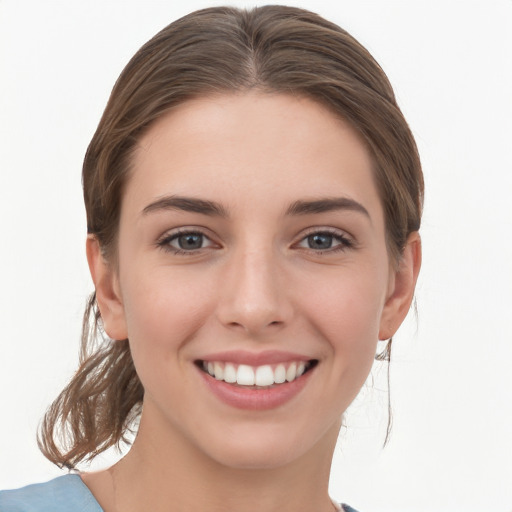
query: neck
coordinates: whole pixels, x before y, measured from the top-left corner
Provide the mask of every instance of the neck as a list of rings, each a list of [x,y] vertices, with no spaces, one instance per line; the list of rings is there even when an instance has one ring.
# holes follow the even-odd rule
[[[232,467],[220,463],[200,451],[184,437],[175,434],[162,436],[157,425],[142,416],[138,437],[127,456],[109,470],[112,481],[112,499],[106,500],[110,506],[104,508],[106,512],[139,512],[146,509],[155,512],[172,512],[198,510],[217,512],[232,510],[239,512],[308,512],[312,510],[331,512],[334,508],[328,497],[328,485],[331,460],[338,433],[338,425],[322,438],[314,448],[297,459],[275,467],[258,467],[254,468]]]

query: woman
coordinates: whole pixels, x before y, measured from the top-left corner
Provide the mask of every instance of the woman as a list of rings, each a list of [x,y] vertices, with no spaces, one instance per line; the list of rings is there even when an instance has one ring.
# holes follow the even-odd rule
[[[419,230],[423,191],[422,175],[415,143],[382,70],[365,49],[340,28],[311,13],[288,7],[270,6],[247,11],[221,7],[198,11],[168,26],[139,50],[120,76],[84,160],[83,181],[88,227],[87,256],[96,291],[86,310],[81,367],[47,413],[39,436],[43,454],[61,467],[73,468],[123,440],[138,422],[137,435],[127,456],[106,471],[65,476],[51,482],[0,494],[0,510],[67,510],[74,501],[87,511],[202,510],[328,511],[339,508],[327,495],[330,464],[343,413],[355,397],[370,371],[378,340],[391,340],[410,307],[421,260]],[[99,330],[109,336],[98,348],[95,343]]]

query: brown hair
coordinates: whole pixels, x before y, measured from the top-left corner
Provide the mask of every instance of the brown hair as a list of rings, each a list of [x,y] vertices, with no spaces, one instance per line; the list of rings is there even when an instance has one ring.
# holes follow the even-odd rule
[[[366,49],[341,28],[308,11],[284,6],[266,6],[247,10],[223,7],[200,10],[184,17],[166,27],[143,46],[126,66],[116,83],[98,127],[87,150],[83,167],[83,185],[88,231],[96,236],[105,256],[115,260],[116,241],[123,190],[129,176],[131,159],[137,141],[153,122],[175,106],[197,96],[253,89],[306,96],[320,103],[350,123],[366,143],[373,158],[375,177],[385,212],[388,251],[397,262],[409,234],[419,229],[423,197],[423,180],[417,149],[411,132],[396,102],[390,83],[382,70]],[[58,465],[71,468],[83,460],[90,460],[105,449],[121,442],[140,413],[144,390],[136,374],[127,340],[97,340],[102,324],[94,293],[89,300],[84,317],[80,366],[72,380],[48,410],[40,428],[39,445],[45,456]]]

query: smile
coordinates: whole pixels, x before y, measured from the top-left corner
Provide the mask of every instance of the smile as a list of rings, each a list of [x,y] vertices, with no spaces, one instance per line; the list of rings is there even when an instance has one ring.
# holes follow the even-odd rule
[[[309,361],[294,361],[270,365],[251,366],[244,364],[238,364],[219,361],[198,361],[197,363],[200,369],[215,379],[232,385],[252,387],[253,389],[264,388],[293,382],[310,370],[317,364],[317,360],[311,360]]]

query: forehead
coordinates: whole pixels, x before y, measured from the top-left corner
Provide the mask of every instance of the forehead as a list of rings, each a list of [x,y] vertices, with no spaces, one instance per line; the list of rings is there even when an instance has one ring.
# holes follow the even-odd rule
[[[147,200],[166,194],[209,196],[214,193],[229,202],[261,201],[264,196],[270,200],[293,201],[299,196],[304,197],[343,195],[354,199],[380,203],[373,179],[372,160],[366,147],[352,127],[321,105],[307,98],[288,95],[251,92],[199,98],[181,104],[160,118],[140,139],[134,158],[132,175],[128,184],[126,196],[136,188],[138,198]]]

